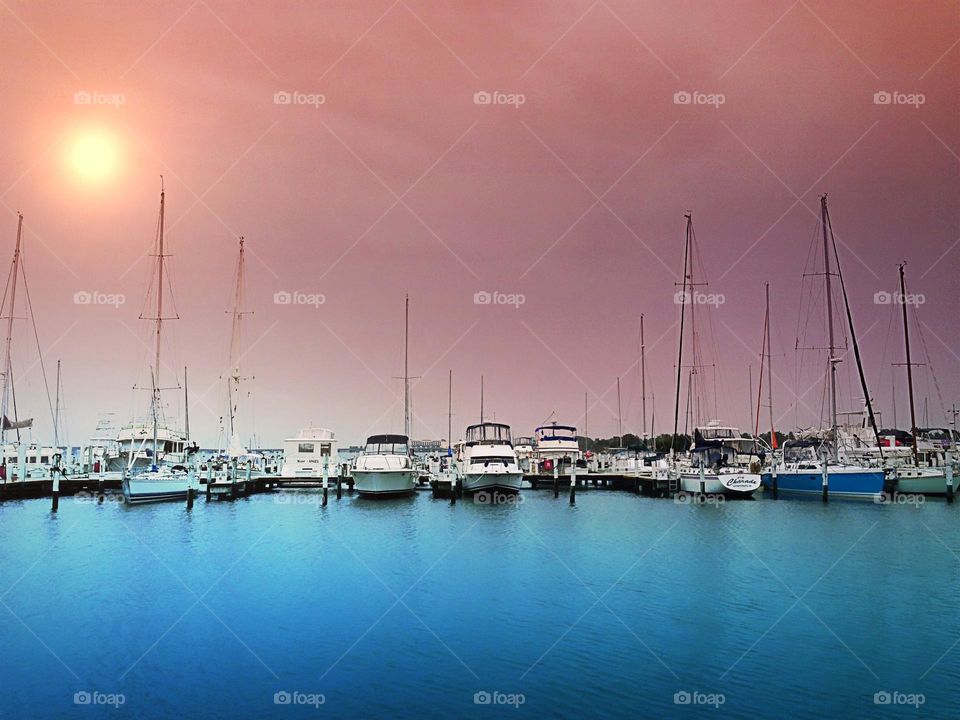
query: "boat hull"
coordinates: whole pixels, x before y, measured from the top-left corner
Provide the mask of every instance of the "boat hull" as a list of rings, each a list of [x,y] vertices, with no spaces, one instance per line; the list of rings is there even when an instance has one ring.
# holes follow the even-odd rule
[[[181,478],[125,478],[122,485],[125,502],[129,504],[142,504],[180,500],[186,500],[190,488],[196,489],[194,482],[188,477]]]
[[[472,494],[483,491],[497,491],[509,493],[516,493],[520,491],[523,478],[522,472],[510,473],[472,473],[468,472],[463,475],[463,492]]]
[[[415,493],[419,471],[409,469],[399,470],[363,470],[353,469],[354,488],[360,496],[369,497],[395,496]]]
[[[885,489],[885,477],[883,472],[878,470],[856,470],[840,472],[832,471],[828,472],[828,491],[830,497],[844,497],[854,499],[867,499],[874,500],[882,497]],[[822,495],[823,489],[822,472],[814,470],[777,470],[777,488],[779,493]],[[765,489],[772,490],[773,484],[771,472],[762,473],[762,483]]]
[[[907,494],[940,495],[947,495],[947,482],[945,468],[924,468],[920,470],[897,470],[897,492]],[[957,493],[960,479],[956,473],[952,479],[952,490]]]
[[[722,495],[731,499],[740,498],[745,499],[751,497],[761,486],[761,475],[751,473],[705,473],[702,478],[698,473],[681,473],[680,480],[680,488],[683,492],[714,495]]]

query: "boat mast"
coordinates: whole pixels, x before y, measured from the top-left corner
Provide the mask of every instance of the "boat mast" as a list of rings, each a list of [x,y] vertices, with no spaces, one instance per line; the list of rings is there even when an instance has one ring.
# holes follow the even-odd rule
[[[586,452],[588,448],[587,444],[589,439],[588,430],[588,394],[586,391],[584,394],[584,452]]]
[[[841,289],[847,321],[859,378],[867,409],[869,422],[873,431],[879,454],[880,462],[884,460],[883,450],[880,444],[880,438],[872,403],[865,375],[859,346],[843,278],[838,251],[829,216],[826,210],[826,195],[822,200],[824,212],[824,218],[829,229],[834,258]],[[834,405],[834,415],[837,413]],[[834,394],[834,403],[837,398]],[[837,451],[835,446],[835,455]]]
[[[60,403],[61,362],[58,358],[57,364],[55,398],[54,429],[54,441],[53,445],[56,449],[59,445],[59,425]]]
[[[766,363],[768,390],[768,404],[770,427],[771,447],[775,450],[778,446],[774,424],[773,405],[771,357],[771,333],[770,310],[769,282],[766,282]]]
[[[184,427],[185,443],[189,443],[190,438],[189,415],[188,384],[188,380],[187,365],[184,368]]]
[[[909,399],[910,403],[911,423],[912,446],[915,463],[919,463],[917,436],[917,428],[915,412],[911,355],[909,336],[907,307],[904,272],[904,263],[900,263],[899,268],[900,292],[900,301],[902,309],[903,326],[905,347]]]
[[[480,396],[480,423],[482,424],[484,421],[484,377],[485,376],[481,375]]]
[[[409,441],[411,431],[410,410],[410,392],[408,364],[409,322],[409,295],[407,294],[405,300],[405,319],[404,342],[404,431]]]
[[[164,263],[165,207],[165,191],[161,175],[161,191],[158,244],[158,274],[157,297],[157,311],[155,337],[155,358],[153,384],[154,401],[153,416],[154,453],[156,456],[157,444],[157,407],[159,400],[161,346],[163,315],[163,285]]]
[[[0,412],[2,416],[2,431],[0,431],[0,438],[5,442],[8,409],[10,395],[13,391],[12,382],[12,335],[16,292],[22,236],[23,215],[18,212],[18,225],[15,249],[10,272],[10,302],[7,308],[7,323],[4,354],[4,375],[2,405]],[[16,428],[18,443],[19,441],[19,428]]]
[[[642,429],[645,442],[647,435],[646,391],[645,359],[644,322],[644,314],[640,315],[640,350],[641,372],[642,411]]]
[[[448,383],[448,451],[452,449],[452,370],[449,370]]]
[[[620,383],[620,378],[617,376],[617,394],[618,416],[618,432],[619,446],[623,448],[622,420],[621,402]]]
[[[840,360],[834,357],[835,349],[835,339],[833,319],[831,277],[829,250],[827,196],[825,193],[821,198],[821,220],[823,239],[825,288],[826,286],[826,306],[829,346],[828,350],[829,378],[829,390],[831,414],[831,430],[833,438],[833,458],[835,462],[838,458],[839,442],[837,416],[837,391],[836,364]]]
[[[678,430],[680,394],[682,375],[683,342],[687,284],[687,268],[689,255],[692,224],[692,214],[688,212],[685,216],[687,221],[684,251],[684,258],[682,278],[681,314],[679,334],[677,368],[677,374],[675,400],[675,414],[673,434],[671,438],[671,455],[675,450],[674,445]]]

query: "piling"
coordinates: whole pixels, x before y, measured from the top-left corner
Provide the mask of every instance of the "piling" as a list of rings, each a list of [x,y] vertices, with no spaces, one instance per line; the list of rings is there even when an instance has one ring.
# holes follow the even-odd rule
[[[336,496],[338,501],[342,499],[342,476],[338,474],[336,484]]]
[[[777,471],[776,458],[772,456],[771,472],[772,494],[774,499],[778,499],[778,475]]]
[[[954,498],[953,477],[953,470],[951,453],[947,452],[945,456],[946,466],[945,465],[946,487],[946,499],[947,503],[953,503]]]
[[[189,487],[187,494],[187,509],[190,510],[193,508],[195,492],[195,488]]]
[[[553,470],[553,479],[554,497],[557,498],[559,497],[559,463],[556,461],[554,461]]]
[[[326,482],[323,487],[322,500],[322,507],[326,507],[328,503],[328,490]]]
[[[55,477],[52,482],[52,501],[51,512],[54,513],[58,512],[60,488],[59,487],[59,477]]]
[[[450,488],[451,506],[456,505],[457,495],[457,481],[454,480],[454,476],[452,474],[449,476]]]
[[[822,502],[826,504],[828,501],[829,490],[828,489],[828,466],[826,457],[824,456],[822,466]]]
[[[206,501],[210,501],[211,499],[211,483],[208,477],[208,481],[206,485],[205,492],[205,497]]]
[[[700,494],[703,495],[705,494],[705,468],[701,463],[699,470],[699,486]]]
[[[575,506],[576,502],[576,470],[575,461],[572,461],[570,467],[570,495],[569,502],[570,506]]]

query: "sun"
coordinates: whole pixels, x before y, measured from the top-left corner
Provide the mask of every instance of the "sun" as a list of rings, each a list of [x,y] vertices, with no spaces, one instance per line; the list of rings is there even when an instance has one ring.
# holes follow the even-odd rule
[[[101,181],[113,174],[116,168],[117,160],[117,149],[116,142],[106,134],[100,133],[89,133],[78,137],[73,143],[70,153],[70,163],[74,172],[82,179],[88,181]]]

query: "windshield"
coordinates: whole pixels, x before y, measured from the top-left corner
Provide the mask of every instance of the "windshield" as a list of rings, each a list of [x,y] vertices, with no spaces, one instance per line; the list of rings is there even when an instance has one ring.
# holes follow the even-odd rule
[[[572,427],[562,426],[547,426],[538,428],[537,433],[538,438],[542,441],[557,440],[577,440],[577,436],[576,429]]]
[[[364,454],[385,454],[408,455],[408,443],[367,443],[364,450]]]
[[[467,428],[466,442],[469,444],[480,443],[493,443],[512,444],[511,431],[509,426],[500,424],[488,423],[480,425],[471,426]]]

